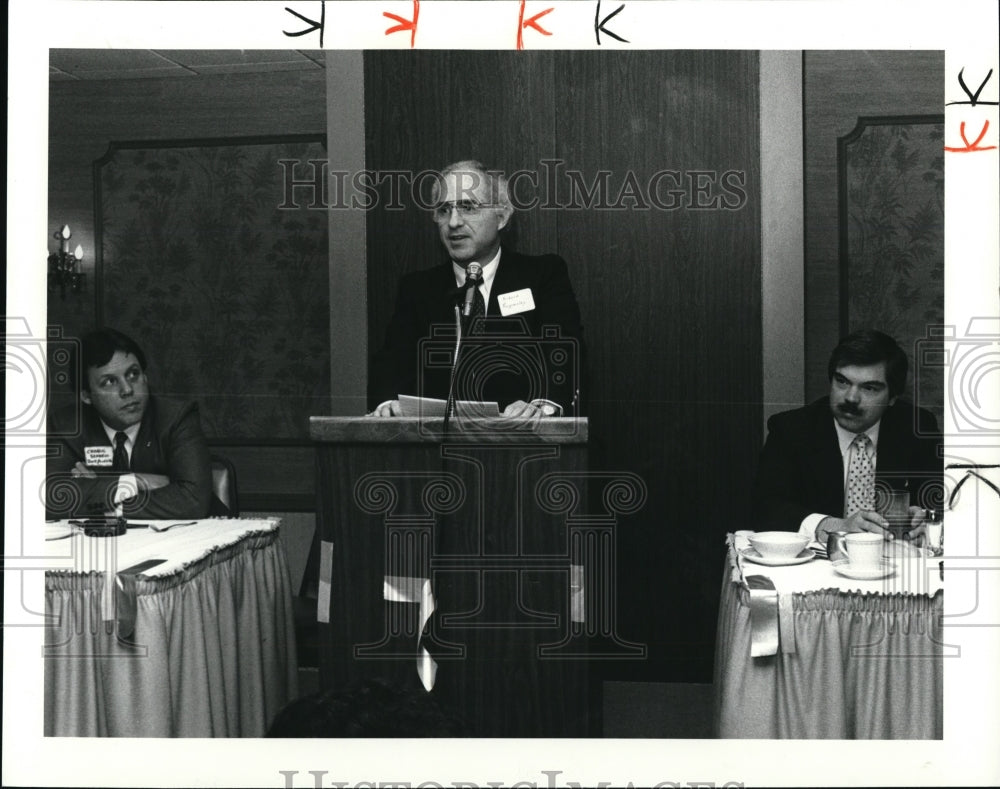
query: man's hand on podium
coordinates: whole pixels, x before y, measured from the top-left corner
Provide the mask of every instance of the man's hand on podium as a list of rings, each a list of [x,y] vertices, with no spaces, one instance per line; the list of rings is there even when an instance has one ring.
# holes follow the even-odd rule
[[[561,416],[562,408],[557,404],[547,399],[537,399],[530,402],[519,400],[510,403],[503,411],[500,416],[510,418],[527,418],[557,416]]]
[[[501,417],[527,419],[538,418],[562,415],[562,408],[557,403],[544,399],[537,399],[530,402],[519,400],[509,404],[502,412]],[[396,417],[403,416],[400,400],[388,400],[378,405],[368,416],[382,418]]]
[[[375,417],[395,417],[402,416],[402,412],[399,400],[388,400],[378,405],[369,415]]]

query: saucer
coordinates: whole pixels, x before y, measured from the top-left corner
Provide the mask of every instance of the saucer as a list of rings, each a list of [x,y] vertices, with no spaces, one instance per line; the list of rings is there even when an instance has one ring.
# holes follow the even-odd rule
[[[45,525],[45,540],[48,541],[63,539],[72,535],[74,530],[70,526],[63,524],[56,523]]]
[[[783,566],[801,564],[814,559],[816,555],[812,549],[806,548],[801,553],[794,557],[790,558],[770,558],[762,556],[756,549],[751,546],[738,551],[745,559],[754,563],[770,566]]]
[[[883,578],[894,574],[896,568],[894,563],[884,560],[877,565],[857,566],[851,566],[849,559],[839,559],[831,563],[834,570],[839,574],[849,578],[860,580],[874,580]]]
[[[886,541],[883,550],[883,559],[890,560],[897,559],[918,558],[922,557],[925,558],[930,557],[932,554],[928,549],[915,546],[906,541],[894,541]]]

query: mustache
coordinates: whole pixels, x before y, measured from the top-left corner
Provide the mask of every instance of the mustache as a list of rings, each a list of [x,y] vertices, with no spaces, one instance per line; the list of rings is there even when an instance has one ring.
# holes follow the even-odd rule
[[[855,416],[860,415],[861,412],[860,407],[852,403],[845,403],[838,404],[837,409],[840,413],[847,415]]]

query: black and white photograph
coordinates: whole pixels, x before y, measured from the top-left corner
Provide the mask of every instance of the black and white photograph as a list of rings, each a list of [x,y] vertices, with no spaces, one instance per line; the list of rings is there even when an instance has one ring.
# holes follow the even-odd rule
[[[106,3],[11,4],[5,359],[4,785],[205,786],[996,785],[1000,634],[1000,309],[997,9],[992,3],[860,3],[470,2]]]

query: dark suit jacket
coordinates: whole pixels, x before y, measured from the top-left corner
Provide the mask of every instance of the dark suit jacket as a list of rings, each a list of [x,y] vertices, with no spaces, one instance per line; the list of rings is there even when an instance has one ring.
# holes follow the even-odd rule
[[[580,312],[563,259],[555,255],[527,256],[504,249],[492,284],[482,337],[464,337],[460,371],[456,378],[456,399],[497,401],[502,409],[512,401],[548,398],[562,405],[565,415],[574,415],[574,402],[585,368]],[[456,334],[454,312],[455,280],[451,262],[406,275],[401,280],[394,313],[386,332],[384,345],[372,359],[369,389],[369,409],[403,394],[447,399]],[[501,317],[498,296],[530,287],[535,309],[505,318]]]
[[[166,475],[171,481],[165,487],[142,492],[133,500],[124,504],[124,513],[129,517],[158,519],[199,518],[208,516],[212,496],[209,451],[200,427],[197,405],[150,396],[132,452],[131,472]],[[90,405],[81,404],[79,430],[72,430],[77,411],[63,411],[50,415],[50,432],[68,436],[53,442],[47,466],[47,518],[100,515],[113,509],[112,501],[119,475],[104,469],[93,469],[98,475],[96,479],[71,477],[70,471],[77,461],[85,462],[85,446],[112,446],[97,413]]]
[[[828,400],[825,396],[804,407],[774,415],[768,421],[768,435],[760,457],[754,492],[754,528],[761,530],[796,530],[805,517],[813,512],[843,518],[844,488],[843,462]],[[938,429],[934,415],[903,401],[898,401],[885,411],[880,423],[876,465],[876,488],[909,489],[912,506],[932,507],[935,498],[940,496],[943,472]]]

